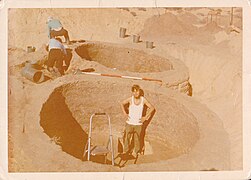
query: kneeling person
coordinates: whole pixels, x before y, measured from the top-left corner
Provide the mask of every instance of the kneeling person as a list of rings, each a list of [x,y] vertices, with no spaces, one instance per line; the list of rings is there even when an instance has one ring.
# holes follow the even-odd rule
[[[47,69],[51,72],[53,71],[54,64],[55,65],[58,72],[62,75],[64,74],[63,63],[64,59],[67,54],[66,50],[60,38],[51,38],[49,41],[49,52],[47,65]]]

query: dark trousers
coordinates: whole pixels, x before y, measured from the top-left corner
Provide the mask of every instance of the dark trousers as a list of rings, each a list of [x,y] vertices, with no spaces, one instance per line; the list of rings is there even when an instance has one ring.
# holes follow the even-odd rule
[[[68,31],[63,28],[59,31],[51,30],[50,33],[50,37],[52,38],[58,36],[64,36],[66,42],[69,42],[69,38]]]
[[[130,150],[129,146],[131,145],[131,141],[135,142],[134,143],[134,149],[135,153],[141,152],[140,151],[140,137],[142,126],[140,125],[131,125],[126,123],[124,138],[123,137],[124,145],[124,152],[128,152]]]
[[[48,60],[47,65],[48,69],[50,67],[54,67],[54,64],[59,71],[62,76],[64,74],[63,67],[64,53],[60,50],[62,49],[51,49],[49,52]]]
[[[72,55],[72,50],[70,49],[66,49],[67,54],[64,59],[66,67],[65,65],[64,69],[65,71],[68,70],[68,69],[70,65],[70,63],[72,59],[73,53]]]

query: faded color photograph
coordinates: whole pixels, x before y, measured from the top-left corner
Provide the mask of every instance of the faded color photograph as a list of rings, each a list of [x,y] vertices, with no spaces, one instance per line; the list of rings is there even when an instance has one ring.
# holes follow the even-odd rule
[[[242,7],[194,7],[125,8],[47,8],[8,8],[8,172],[141,172],[184,171],[234,171],[243,169],[242,102]]]

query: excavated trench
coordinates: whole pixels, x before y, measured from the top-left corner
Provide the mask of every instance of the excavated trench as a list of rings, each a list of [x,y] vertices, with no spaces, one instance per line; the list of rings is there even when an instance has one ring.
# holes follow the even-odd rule
[[[122,138],[126,120],[118,103],[130,96],[130,83],[122,81],[103,79],[101,80],[93,79],[80,82],[71,83],[60,86],[54,90],[43,106],[40,115],[41,119],[40,124],[48,136],[67,153],[79,159],[83,159],[84,150],[87,142],[89,127],[89,120],[92,113],[101,112],[105,112],[110,115],[112,124],[115,158],[118,154],[118,138]],[[157,110],[153,115],[148,122],[143,125],[143,129],[141,135],[141,145],[145,150],[145,154],[137,164],[156,162],[177,157],[190,151],[200,137],[198,125],[195,118],[184,106],[162,94],[154,92],[146,91],[145,94],[150,101],[154,104]],[[75,52],[83,59],[97,62],[110,69],[116,69],[122,72],[126,72],[134,76],[143,75],[150,75],[155,78],[160,77],[163,81],[167,76],[169,85],[171,79],[174,83],[173,87],[177,87],[180,91],[187,89],[187,76],[182,77],[175,75],[182,71],[186,71],[179,62],[174,61],[151,54],[147,54],[143,51],[104,43],[85,43],[75,48]],[[92,145],[106,145],[109,138],[109,127],[106,119],[99,120],[102,117],[95,117],[93,124]],[[148,112],[145,106],[144,113]],[[111,160],[110,155],[107,160]]]
[[[144,78],[149,78],[157,80],[162,81],[162,85],[166,87],[186,94],[192,96],[192,88],[189,82],[189,75],[187,67],[178,59],[172,58],[171,57],[167,58],[161,57],[146,51],[138,49],[134,49],[129,47],[125,47],[117,44],[108,43],[92,42],[87,42],[75,48],[76,54],[84,60],[97,63],[102,65],[106,67],[106,71],[102,66],[102,72],[109,72],[109,74],[118,75],[123,75]]]
[[[40,124],[48,136],[54,140],[57,145],[61,146],[62,150],[72,156],[82,159],[88,135],[89,121],[91,114],[97,112],[105,112],[109,114],[111,118],[115,156],[118,154],[118,143],[117,139],[122,136],[126,119],[122,112],[119,102],[130,96],[130,85],[120,82],[94,80],[89,82],[85,81],[66,84],[55,89],[43,105],[40,114]],[[143,141],[140,143],[145,144],[145,154],[137,164],[144,163],[156,162],[177,157],[190,151],[200,137],[197,121],[193,115],[185,107],[169,97],[152,91],[145,90],[145,95],[150,102],[154,105],[157,110],[151,118],[149,123],[143,125],[142,137]],[[106,119],[101,120],[101,116],[94,119],[93,127],[92,145],[103,145],[107,143],[108,137],[108,124]]]
[[[122,71],[136,72],[139,73],[154,73],[159,72],[168,71],[173,69],[173,65],[168,59],[162,58],[158,56],[150,54],[146,54],[146,53],[142,51],[129,48],[121,47],[113,45],[108,45],[104,43],[88,43],[80,46],[75,49],[76,52],[81,58],[92,61],[95,61],[109,68],[115,68]]]
[[[68,154],[70,159],[79,159],[83,160],[84,149],[86,145],[88,136],[89,120],[92,113],[99,112],[107,112],[111,117],[115,158],[118,154],[118,138],[122,137],[126,119],[122,112],[119,102],[131,96],[130,90],[133,83],[137,83],[144,89],[146,98],[155,106],[156,110],[149,123],[143,125],[142,138],[141,144],[145,146],[145,154],[138,159],[137,164],[143,169],[146,166],[151,166],[157,162],[163,167],[170,167],[173,161],[184,163],[183,159],[186,158],[186,169],[190,169],[190,163],[193,169],[202,169],[200,165],[206,169],[213,167],[220,169],[227,169],[228,152],[227,139],[217,118],[213,118],[214,115],[208,116],[207,109],[196,107],[196,104],[191,103],[192,108],[186,102],[187,100],[181,102],[182,96],[173,96],[173,92],[167,90],[166,88],[176,89],[182,92],[186,92],[188,84],[188,73],[182,62],[171,59],[164,59],[167,63],[166,67],[162,66],[158,66],[145,64],[147,68],[142,71],[133,64],[134,60],[129,58],[131,66],[129,71],[121,66],[120,71],[113,71],[114,61],[113,53],[109,54],[109,51],[103,50],[103,53],[95,56],[93,52],[97,47],[102,46],[99,42],[97,46],[91,47],[85,54],[81,48],[91,43],[87,43],[75,49],[73,56],[83,53],[85,55],[89,53],[90,56],[82,59],[73,57],[73,66],[69,67],[70,71],[83,62],[83,67],[95,67],[99,71],[106,73],[120,72],[129,75],[150,75],[149,77],[159,78],[163,80],[167,80],[169,87],[162,83],[161,88],[151,82],[96,76],[75,75],[69,74],[49,82],[53,90],[49,90],[43,98],[43,103],[40,113],[40,124],[43,129],[45,134],[54,142],[56,146],[61,148],[63,157]],[[92,145],[106,145],[108,140],[108,128],[106,119],[101,119],[101,117],[95,117],[93,125]],[[134,59],[138,59],[138,54],[148,58],[148,54],[135,50],[136,52]],[[212,117],[213,122],[208,126],[203,120]],[[105,42],[104,46],[112,49],[120,48],[115,45],[108,47]],[[127,166],[123,169],[130,172],[132,166]],[[111,164],[111,157],[109,154],[107,163]],[[83,167],[83,171],[89,171],[87,167]],[[99,160],[95,162],[104,163],[103,159]],[[223,137],[222,138],[215,141],[215,137]],[[104,67],[99,64],[109,63]],[[104,59],[110,60],[102,63]],[[221,145],[226,142],[226,147]],[[117,159],[114,164],[118,165]],[[37,85],[33,87],[40,89]],[[197,115],[202,113],[202,117]],[[216,134],[214,138],[210,136]],[[209,141],[211,145],[207,147]],[[88,165],[88,163],[83,162],[83,164]],[[129,162],[125,165],[133,164]],[[44,83],[45,87],[49,84]],[[175,166],[170,169],[176,169]],[[120,67],[119,63],[116,68]],[[48,97],[45,101],[45,96]]]

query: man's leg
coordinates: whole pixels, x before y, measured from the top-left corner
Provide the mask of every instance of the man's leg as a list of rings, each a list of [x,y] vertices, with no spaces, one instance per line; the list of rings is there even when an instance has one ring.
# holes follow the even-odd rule
[[[49,52],[47,64],[47,69],[51,72],[56,60],[57,54],[56,50],[52,49],[49,51]]]
[[[134,149],[135,153],[139,153],[140,151],[140,137],[142,126],[141,125],[137,125],[135,126],[134,127]]]
[[[67,54],[64,59],[66,66],[64,69],[65,71],[69,69],[67,68],[69,68],[72,57],[73,56],[72,53],[71,49],[66,49],[67,53]]]
[[[63,28],[59,31],[61,31],[63,36],[64,36],[66,43],[70,43],[70,41],[68,31]]]
[[[56,63],[56,67],[62,76],[63,74],[64,76],[63,63],[63,59],[64,57],[62,51],[61,53],[61,49],[60,52],[58,54]]]
[[[129,151],[130,141],[131,143],[131,138],[133,134],[132,131],[133,133],[133,129],[131,125],[126,124],[125,130],[124,141],[124,152],[128,152]]]

